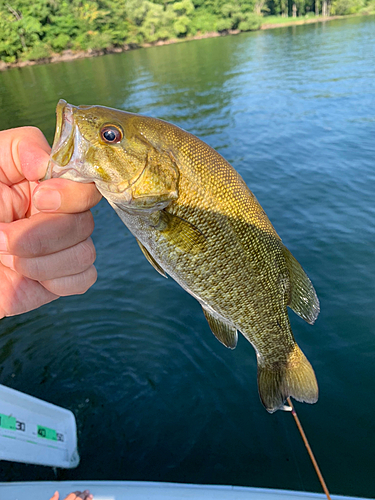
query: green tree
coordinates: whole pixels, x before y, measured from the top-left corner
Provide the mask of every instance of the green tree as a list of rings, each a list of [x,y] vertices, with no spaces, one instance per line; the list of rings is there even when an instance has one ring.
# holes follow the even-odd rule
[[[22,53],[30,50],[34,45],[38,45],[44,34],[43,23],[44,25],[48,14],[47,1],[41,0],[32,3],[24,0],[11,1],[9,2],[1,0],[0,5],[0,54],[2,59],[10,62],[20,57]]]
[[[363,0],[333,0],[331,6],[330,10],[332,15],[341,15],[354,14],[358,12],[365,6]]]
[[[123,0],[116,2],[108,0],[0,0],[0,59],[8,63],[28,59],[39,59],[48,57],[54,52],[59,52],[67,49],[80,50],[98,50],[135,44],[150,43],[174,37],[186,37],[198,32],[238,30],[247,31],[260,28],[262,16],[269,14],[287,16],[293,13],[300,16],[312,12],[319,14],[320,8],[323,15],[336,14],[341,15],[359,12],[368,13],[375,12],[375,0]]]

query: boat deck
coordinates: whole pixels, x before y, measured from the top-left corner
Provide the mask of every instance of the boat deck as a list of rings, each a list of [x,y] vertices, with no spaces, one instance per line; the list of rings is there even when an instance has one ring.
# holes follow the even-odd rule
[[[94,500],[230,500],[281,500],[285,499],[298,500],[327,499],[324,494],[316,493],[232,486],[199,485],[170,483],[147,482],[111,481],[67,481],[59,482],[26,482],[0,483],[0,500],[48,500],[57,489],[60,494],[60,500],[73,491],[89,489],[94,496]],[[357,497],[351,497],[336,495],[331,495],[332,500],[364,500]]]

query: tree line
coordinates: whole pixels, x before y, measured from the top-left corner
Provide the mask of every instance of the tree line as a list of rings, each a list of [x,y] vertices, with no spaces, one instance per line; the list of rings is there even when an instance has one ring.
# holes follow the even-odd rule
[[[0,60],[9,63],[18,61],[44,59],[68,49],[75,51],[94,51],[133,46],[176,38],[182,38],[210,32],[248,31],[259,29],[266,16],[292,17],[321,15],[323,16],[362,13],[375,13],[375,0],[124,0],[0,0]]]

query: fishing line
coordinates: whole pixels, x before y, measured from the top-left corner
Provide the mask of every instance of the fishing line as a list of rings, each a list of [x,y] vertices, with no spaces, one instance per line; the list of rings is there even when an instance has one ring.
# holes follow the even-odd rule
[[[283,427],[288,440],[290,451],[292,457],[291,459],[293,462],[298,475],[299,481],[299,485],[298,489],[305,491],[306,491],[304,480],[299,463],[296,452],[295,447],[292,440],[291,435],[288,429],[288,426],[285,420],[283,418],[282,423]],[[286,411],[290,411],[288,407],[284,406],[284,410]]]
[[[290,407],[290,410],[293,416],[297,426],[305,445],[313,465],[322,487],[324,492],[326,495],[328,500],[331,500],[330,494],[323,477],[314,455],[308,441],[304,431],[297,414],[290,398],[288,396],[287,401]]]

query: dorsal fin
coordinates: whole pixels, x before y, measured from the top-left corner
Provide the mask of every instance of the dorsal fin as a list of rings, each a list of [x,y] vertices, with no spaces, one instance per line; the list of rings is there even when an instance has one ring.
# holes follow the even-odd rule
[[[162,268],[156,261],[149,252],[137,238],[136,239],[136,240],[142,252],[150,264],[154,267],[156,271],[162,275],[163,277],[167,278],[166,274]]]
[[[288,304],[293,311],[310,324],[313,324],[318,316],[320,311],[319,301],[314,288],[310,280],[301,266],[288,249],[282,244],[282,249],[285,259],[287,268],[289,272],[291,290],[289,303]]]
[[[202,308],[211,330],[218,340],[227,347],[233,349],[236,347],[238,338],[237,329],[228,323],[223,321],[220,317],[207,309],[202,305]]]

